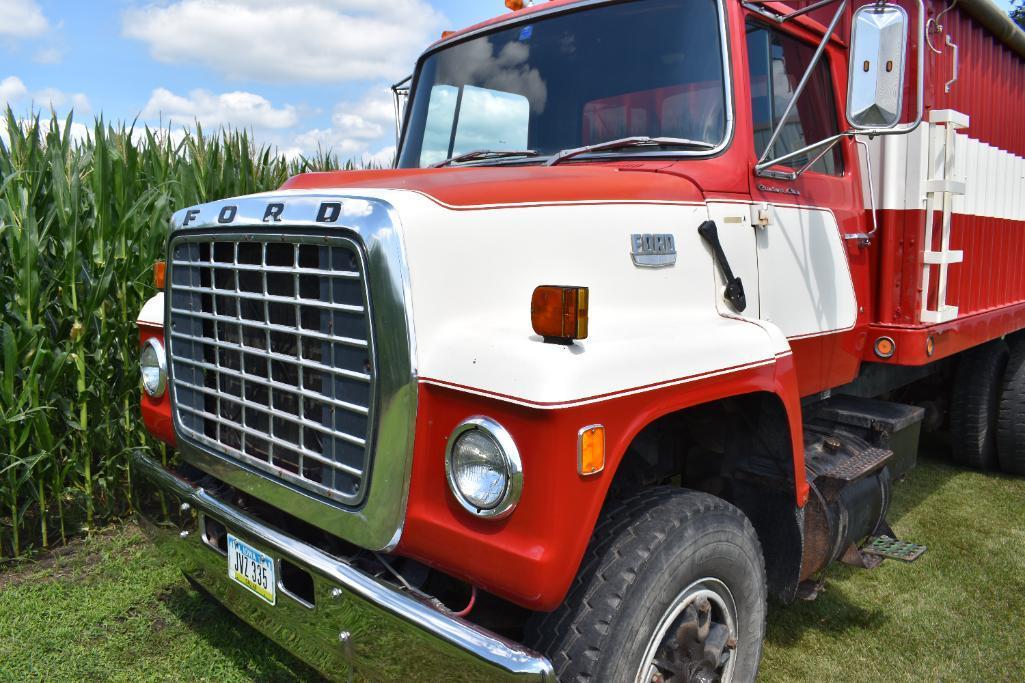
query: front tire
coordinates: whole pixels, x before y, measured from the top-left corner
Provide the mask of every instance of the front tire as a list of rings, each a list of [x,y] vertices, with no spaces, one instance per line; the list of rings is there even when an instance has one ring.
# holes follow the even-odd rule
[[[528,644],[550,656],[560,681],[607,681],[611,683],[643,681],[704,682],[755,680],[764,640],[767,592],[763,556],[755,530],[741,511],[727,502],[704,493],[666,487],[641,490],[625,500],[611,503],[601,516],[578,575],[563,605],[552,613],[537,615],[530,625]]]

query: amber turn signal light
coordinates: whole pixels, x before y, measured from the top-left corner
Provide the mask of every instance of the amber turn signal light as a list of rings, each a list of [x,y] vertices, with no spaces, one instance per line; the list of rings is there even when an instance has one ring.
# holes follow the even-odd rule
[[[581,429],[578,435],[578,471],[580,475],[587,476],[599,473],[605,469],[605,428],[601,425],[593,425]]]
[[[588,288],[577,287],[541,286],[534,290],[531,305],[531,318],[534,331],[549,341],[567,343],[573,340],[587,339],[588,334]]]
[[[166,282],[166,261],[161,260],[156,262],[155,262],[153,270],[153,279],[155,287],[159,290],[164,290]]]

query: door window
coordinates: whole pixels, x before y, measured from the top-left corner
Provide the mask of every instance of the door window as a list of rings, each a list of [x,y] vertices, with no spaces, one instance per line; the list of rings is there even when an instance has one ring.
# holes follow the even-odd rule
[[[804,42],[751,21],[746,27],[756,154],[761,157],[815,51],[814,47]],[[806,87],[783,127],[768,158],[777,158],[839,133],[833,86],[827,62],[824,56],[816,66]],[[835,146],[811,167],[810,171],[833,175],[843,175],[843,166],[840,145]],[[813,150],[784,163],[791,168],[802,168],[822,150]]]

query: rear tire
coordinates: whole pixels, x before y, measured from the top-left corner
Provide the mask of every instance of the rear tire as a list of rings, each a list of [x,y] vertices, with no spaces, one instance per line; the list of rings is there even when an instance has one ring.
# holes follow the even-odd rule
[[[611,683],[656,680],[659,673],[678,672],[671,680],[753,681],[757,673],[764,639],[767,592],[763,556],[755,530],[743,513],[731,504],[708,494],[666,487],[643,490],[622,501],[611,503],[600,519],[578,575],[564,603],[551,614],[537,614],[528,626],[528,645],[549,655],[560,681],[607,681]]]
[[[998,421],[998,457],[1000,466],[1003,472],[1013,475],[1025,476],[1025,339],[1019,339],[1011,342],[1011,351],[1004,378],[1003,391],[1000,403]]]
[[[1007,344],[1001,339],[961,353],[954,376],[950,410],[950,423],[952,458],[960,464],[983,470],[993,470],[997,464],[997,417],[1000,399],[1009,352]]]

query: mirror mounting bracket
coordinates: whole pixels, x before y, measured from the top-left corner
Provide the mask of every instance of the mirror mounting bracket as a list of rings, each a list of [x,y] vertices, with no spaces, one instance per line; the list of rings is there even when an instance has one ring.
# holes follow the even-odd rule
[[[781,132],[788,117],[809,80],[835,30],[837,24],[847,6],[848,0],[839,0],[840,4],[809,64],[772,134],[764,152],[755,165],[755,176],[795,181],[824,155],[833,146],[845,137],[866,136],[871,139],[878,135],[896,135],[912,133],[921,123],[924,116],[925,45],[926,33],[926,12],[923,0],[917,0],[918,10],[918,53],[916,78],[917,92],[917,117],[909,123],[886,129],[880,128],[850,129],[774,159],[767,158]],[[769,169],[814,150],[821,150],[816,156],[799,170],[787,172]],[[785,15],[775,15],[771,18],[780,23],[796,15],[830,3],[823,0],[801,10]],[[771,14],[756,5],[763,0],[744,1],[742,5],[764,16]],[[874,0],[877,7],[885,4],[885,0]]]
[[[777,23],[782,24],[795,18],[811,12],[839,1],[840,0],[820,0],[800,9],[787,13],[781,13],[764,5],[770,0],[745,0],[742,4],[742,6],[768,19]]]
[[[393,103],[395,112],[396,134],[396,151],[401,146],[402,128],[403,129],[405,109],[409,97],[413,79],[413,75],[410,75],[390,87],[393,95]]]
[[[795,171],[764,170],[762,171],[755,171],[757,176],[769,179],[791,181],[796,180],[799,174]]]
[[[848,5],[848,0],[839,0],[839,5],[820,43],[817,47],[807,67],[774,129],[764,150],[756,165],[756,173],[762,173],[771,166],[797,154],[786,155],[774,160],[767,160],[771,152],[799,98],[805,89],[822,57],[826,46],[831,39],[836,28]],[[827,141],[823,141],[804,149],[816,148]],[[816,5],[810,5],[806,10],[814,7]],[[797,179],[796,175],[791,179]]]

